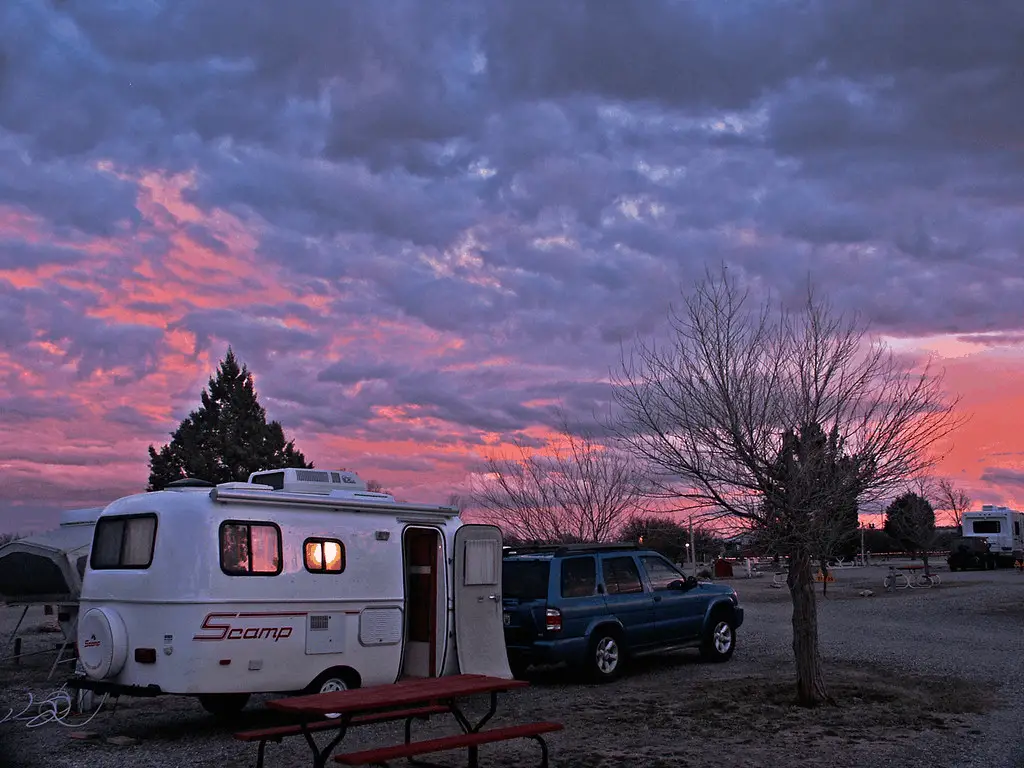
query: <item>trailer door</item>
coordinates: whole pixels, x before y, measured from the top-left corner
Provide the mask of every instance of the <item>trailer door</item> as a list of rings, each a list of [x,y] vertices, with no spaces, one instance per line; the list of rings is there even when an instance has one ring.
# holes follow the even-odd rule
[[[464,674],[482,674],[511,679],[505,646],[501,588],[502,542],[500,529],[492,525],[464,524],[455,533],[454,596],[456,643],[460,672]]]

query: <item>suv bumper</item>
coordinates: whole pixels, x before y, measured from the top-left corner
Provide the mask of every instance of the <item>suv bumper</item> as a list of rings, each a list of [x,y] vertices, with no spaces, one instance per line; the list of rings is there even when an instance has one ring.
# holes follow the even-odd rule
[[[735,622],[734,629],[739,628],[743,624],[744,616],[744,611],[743,607],[739,606],[734,606],[733,611],[735,618]]]
[[[544,665],[566,663],[572,666],[579,663],[586,657],[587,638],[567,638],[552,640],[538,640],[528,645],[515,646],[511,645],[507,646],[507,652],[510,663],[523,665],[532,664]]]

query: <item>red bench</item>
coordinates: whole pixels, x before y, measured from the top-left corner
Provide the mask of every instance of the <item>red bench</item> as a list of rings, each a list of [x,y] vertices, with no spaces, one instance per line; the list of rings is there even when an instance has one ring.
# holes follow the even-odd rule
[[[562,724],[551,722],[537,722],[451,736],[423,741],[336,755],[332,758],[337,762],[346,765],[374,765],[387,766],[387,761],[407,757],[457,749],[465,746],[468,751],[468,763],[471,768],[477,766],[476,747],[482,744],[521,738],[530,738],[538,742],[541,748],[541,757],[540,768],[548,768],[548,753],[547,744],[540,735],[564,729]]]
[[[281,743],[284,738],[309,733],[339,729],[343,723],[340,718],[315,721],[311,723],[282,725],[235,733],[234,737],[241,741],[250,742],[259,741],[256,768],[263,768],[266,742]],[[402,719],[406,719],[406,743],[411,740],[411,720],[416,719],[427,719],[430,715],[447,713],[452,710],[446,705],[436,704],[418,707],[385,711],[356,716],[351,718],[349,726],[363,725]]]

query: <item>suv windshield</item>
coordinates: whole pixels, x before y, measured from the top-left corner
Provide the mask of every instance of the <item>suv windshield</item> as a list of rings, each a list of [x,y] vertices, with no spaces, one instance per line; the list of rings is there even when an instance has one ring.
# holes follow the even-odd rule
[[[521,600],[545,600],[547,596],[550,560],[523,560],[505,559],[502,565],[502,587],[503,597]]]

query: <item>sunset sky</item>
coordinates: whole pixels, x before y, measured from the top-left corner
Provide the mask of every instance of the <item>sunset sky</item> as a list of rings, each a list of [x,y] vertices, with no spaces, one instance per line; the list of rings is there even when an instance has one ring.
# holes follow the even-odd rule
[[[56,525],[57,510],[103,504],[146,486],[148,444],[160,445],[191,409],[229,344],[254,373],[261,403],[319,468],[349,468],[407,500],[442,502],[461,489],[484,453],[521,438],[539,446],[557,423],[556,405],[584,424],[611,399],[608,378],[624,345],[664,330],[666,310],[708,266],[724,263],[756,291],[791,301],[809,278],[843,310],[860,310],[900,353],[933,352],[970,418],[939,470],[981,502],[1024,507],[1024,48],[1024,2],[769,0],[440,2],[4,0],[0,13],[0,532],[42,530]]]

